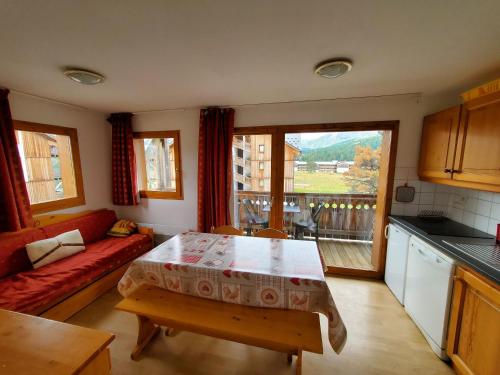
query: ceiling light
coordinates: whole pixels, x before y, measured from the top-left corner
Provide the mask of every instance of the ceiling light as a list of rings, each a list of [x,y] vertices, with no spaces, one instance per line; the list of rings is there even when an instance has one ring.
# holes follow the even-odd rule
[[[64,70],[64,75],[76,82],[87,85],[93,85],[98,84],[103,82],[105,78],[104,76],[98,73],[87,70],[81,69],[72,68]]]
[[[319,64],[315,67],[315,73],[322,77],[329,78],[336,78],[343,75],[351,70],[352,66],[352,61],[345,59],[334,59],[323,62]]]

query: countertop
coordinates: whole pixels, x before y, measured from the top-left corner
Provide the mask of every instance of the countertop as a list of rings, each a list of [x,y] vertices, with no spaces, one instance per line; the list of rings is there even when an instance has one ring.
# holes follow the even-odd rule
[[[500,282],[500,268],[497,260],[500,256],[499,247],[490,246],[495,244],[495,240],[491,235],[449,220],[443,222],[431,223],[422,221],[418,218],[413,216],[402,216],[390,215],[389,219],[391,223],[397,224],[410,233],[420,238],[429,243],[447,255],[461,263],[468,266],[472,269],[498,283]],[[445,234],[450,225],[463,227],[463,233],[481,237],[483,234],[485,238],[476,238],[472,239],[466,236],[462,237],[453,237],[444,235],[430,234],[418,227],[432,227],[431,233],[440,233],[441,228]],[[456,248],[445,242],[455,242],[481,244],[488,245],[486,252],[483,247],[481,251],[473,249],[475,247],[468,248],[467,251]]]

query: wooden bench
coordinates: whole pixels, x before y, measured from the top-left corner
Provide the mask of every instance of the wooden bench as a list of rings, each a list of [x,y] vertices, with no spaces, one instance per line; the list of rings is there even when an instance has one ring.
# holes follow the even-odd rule
[[[138,360],[140,353],[151,339],[160,331],[160,326],[168,327],[166,334],[171,329],[178,329],[286,353],[290,364],[292,360],[292,355],[297,355],[296,373],[301,375],[302,359],[302,352],[305,351],[322,354],[323,350],[319,318],[318,314],[309,312],[250,307],[241,305],[227,303],[170,292],[166,290],[151,286],[144,286],[116,305],[116,309],[136,314],[139,322],[139,330],[137,344],[131,355],[132,360]]]

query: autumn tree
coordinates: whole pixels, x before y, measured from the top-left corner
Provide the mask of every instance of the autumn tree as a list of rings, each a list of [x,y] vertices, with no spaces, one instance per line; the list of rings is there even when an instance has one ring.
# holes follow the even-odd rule
[[[381,149],[380,147],[375,149],[368,147],[356,146],[356,150],[354,160],[354,164],[349,171],[344,174],[344,178],[350,185],[353,193],[364,193],[375,194],[377,191],[379,171],[380,167]]]

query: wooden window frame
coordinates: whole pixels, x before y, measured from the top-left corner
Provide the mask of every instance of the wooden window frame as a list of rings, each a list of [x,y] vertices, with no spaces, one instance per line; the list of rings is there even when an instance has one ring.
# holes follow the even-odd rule
[[[77,129],[68,127],[30,122],[17,120],[13,120],[14,130],[33,132],[53,134],[69,136],[70,138],[73,166],[77,196],[39,203],[31,204],[32,213],[37,214],[74,207],[83,205],[86,203],[83,183],[83,179],[79,149]]]
[[[139,194],[141,198],[158,199],[183,200],[182,166],[181,159],[180,136],[180,130],[170,130],[166,131],[155,131],[133,132],[133,139],[160,138],[174,138],[174,148],[176,187],[176,191],[168,192],[144,190],[140,190]],[[145,175],[145,165],[139,167],[144,168],[144,177]],[[143,182],[145,187],[147,184]]]

